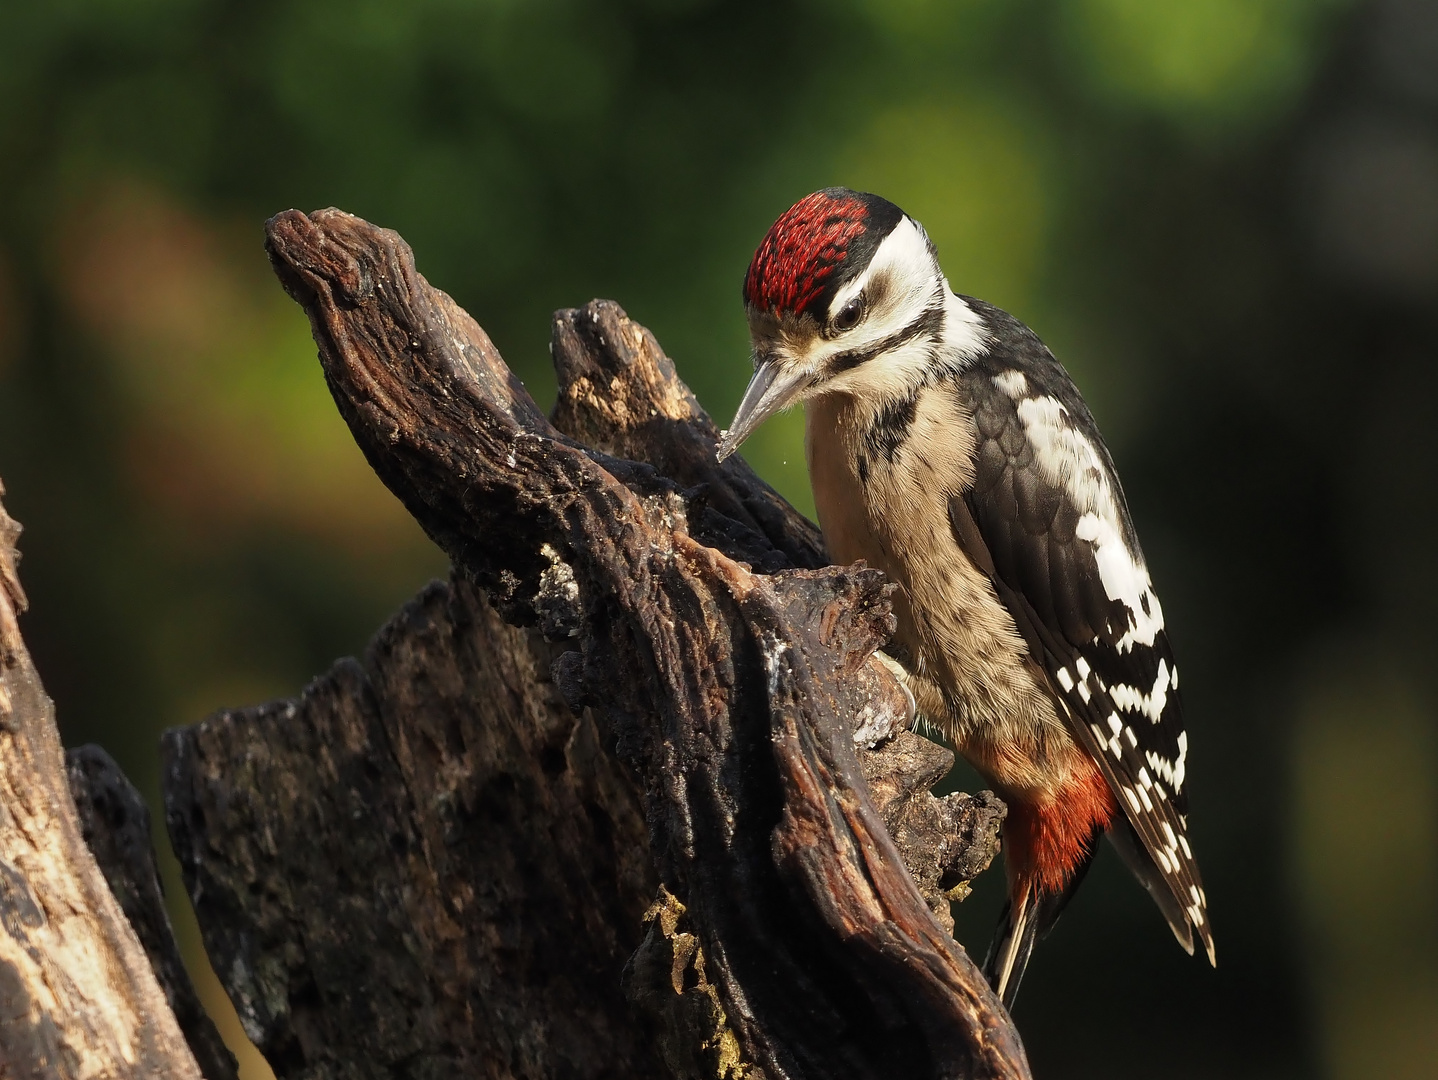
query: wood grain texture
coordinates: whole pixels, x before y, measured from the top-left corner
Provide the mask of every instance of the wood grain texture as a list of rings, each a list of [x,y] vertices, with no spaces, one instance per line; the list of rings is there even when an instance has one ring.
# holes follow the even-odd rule
[[[394,618],[360,661],[344,660],[295,701],[225,713],[167,736],[164,746],[169,823],[212,960],[248,1031],[279,1076],[661,1076],[617,992],[622,965],[641,937],[641,917],[655,890],[638,793],[603,747],[590,717],[569,712],[549,677],[552,650],[537,634],[505,625],[471,583],[433,584]]]

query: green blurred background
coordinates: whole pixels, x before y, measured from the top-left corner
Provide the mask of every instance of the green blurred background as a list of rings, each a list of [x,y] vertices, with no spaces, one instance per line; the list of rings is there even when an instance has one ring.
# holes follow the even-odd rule
[[[0,475],[25,533],[26,636],[55,699],[66,744],[100,741],[155,801],[157,734],[218,709],[291,694],[366,637],[446,562],[369,472],[327,397],[304,319],[268,274],[259,226],[275,210],[336,205],[402,232],[426,275],[475,314],[542,402],[554,392],[546,351],[550,311],[605,295],[654,329],[709,410],[726,421],[749,373],[738,287],[752,249],[776,214],[808,190],[837,183],[883,192],[930,227],[954,287],[1005,306],[1045,336],[1086,393],[1116,455],[1181,655],[1192,736],[1192,823],[1209,886],[1221,965],[1216,972],[1180,953],[1146,897],[1106,852],[1067,917],[1037,954],[1016,1012],[1039,1077],[1438,1078],[1438,708],[1434,688],[1438,433],[1438,5],[1430,0],[849,0],[845,3],[682,0],[362,0],[57,0],[0,5]],[[799,507],[809,508],[797,415],[766,426],[744,451]],[[960,937],[982,953],[1002,889],[995,872],[960,910]]]

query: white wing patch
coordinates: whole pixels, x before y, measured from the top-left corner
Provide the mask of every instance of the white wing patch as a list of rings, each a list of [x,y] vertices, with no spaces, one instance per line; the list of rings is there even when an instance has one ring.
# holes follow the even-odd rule
[[[1028,393],[1028,381],[1023,373],[1015,369],[1011,369],[994,376],[992,381],[997,388],[1012,398],[1017,399],[1023,398]]]
[[[1073,424],[1065,407],[1051,395],[1026,398],[1017,404],[1017,412],[1035,456],[1036,464],[1049,482],[1064,487],[1080,514],[1075,536],[1093,544],[1101,581],[1108,599],[1121,602],[1129,614],[1130,626],[1115,644],[1119,653],[1129,652],[1135,644],[1152,645],[1157,634],[1164,629],[1163,613],[1142,556],[1125,542],[1121,515],[1103,458],[1086,436]]]
[[[1113,517],[1094,512],[1085,513],[1079,519],[1076,530],[1077,538],[1094,543],[1096,560],[1105,592],[1109,598],[1123,603],[1131,618],[1131,626],[1116,642],[1117,652],[1124,653],[1131,650],[1135,643],[1151,647],[1158,632],[1164,629],[1162,608],[1152,590],[1150,578],[1144,563],[1124,542],[1111,496],[1104,484],[1105,494],[1109,494],[1109,510]]]
[[[1170,685],[1170,670],[1166,661],[1161,658],[1153,688],[1146,694],[1134,687],[1119,682],[1108,688],[1110,695],[1115,705],[1126,712],[1143,714],[1155,723],[1160,723],[1166,706]]]

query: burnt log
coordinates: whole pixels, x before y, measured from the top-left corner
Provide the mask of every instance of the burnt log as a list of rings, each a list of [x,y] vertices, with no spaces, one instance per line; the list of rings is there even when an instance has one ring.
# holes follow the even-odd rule
[[[425,592],[381,632],[361,661],[343,661],[295,701],[220,714],[164,740],[167,821],[212,959],[251,1035],[282,1077],[416,1076],[1025,1077],[1028,1065],[1010,1020],[944,922],[949,895],[993,856],[1002,808],[991,798],[934,800],[926,789],[945,766],[905,727],[904,693],[872,654],[893,632],[887,584],[871,569],[825,567],[819,535],[739,461],[714,462],[715,431],[648,332],[606,302],[557,316],[553,343],[561,390],[552,422],[541,413],[475,321],[417,273],[410,250],[396,234],[333,210],[279,215],[268,224],[268,250],[282,285],[307,311],[334,400],[376,472],[456,564],[456,577]]]

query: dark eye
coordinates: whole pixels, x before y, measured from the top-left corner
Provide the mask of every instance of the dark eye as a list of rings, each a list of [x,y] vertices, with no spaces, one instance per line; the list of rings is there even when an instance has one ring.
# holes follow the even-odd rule
[[[860,320],[863,314],[864,306],[862,297],[855,297],[847,302],[833,318],[833,328],[838,331],[846,331],[853,328]]]

